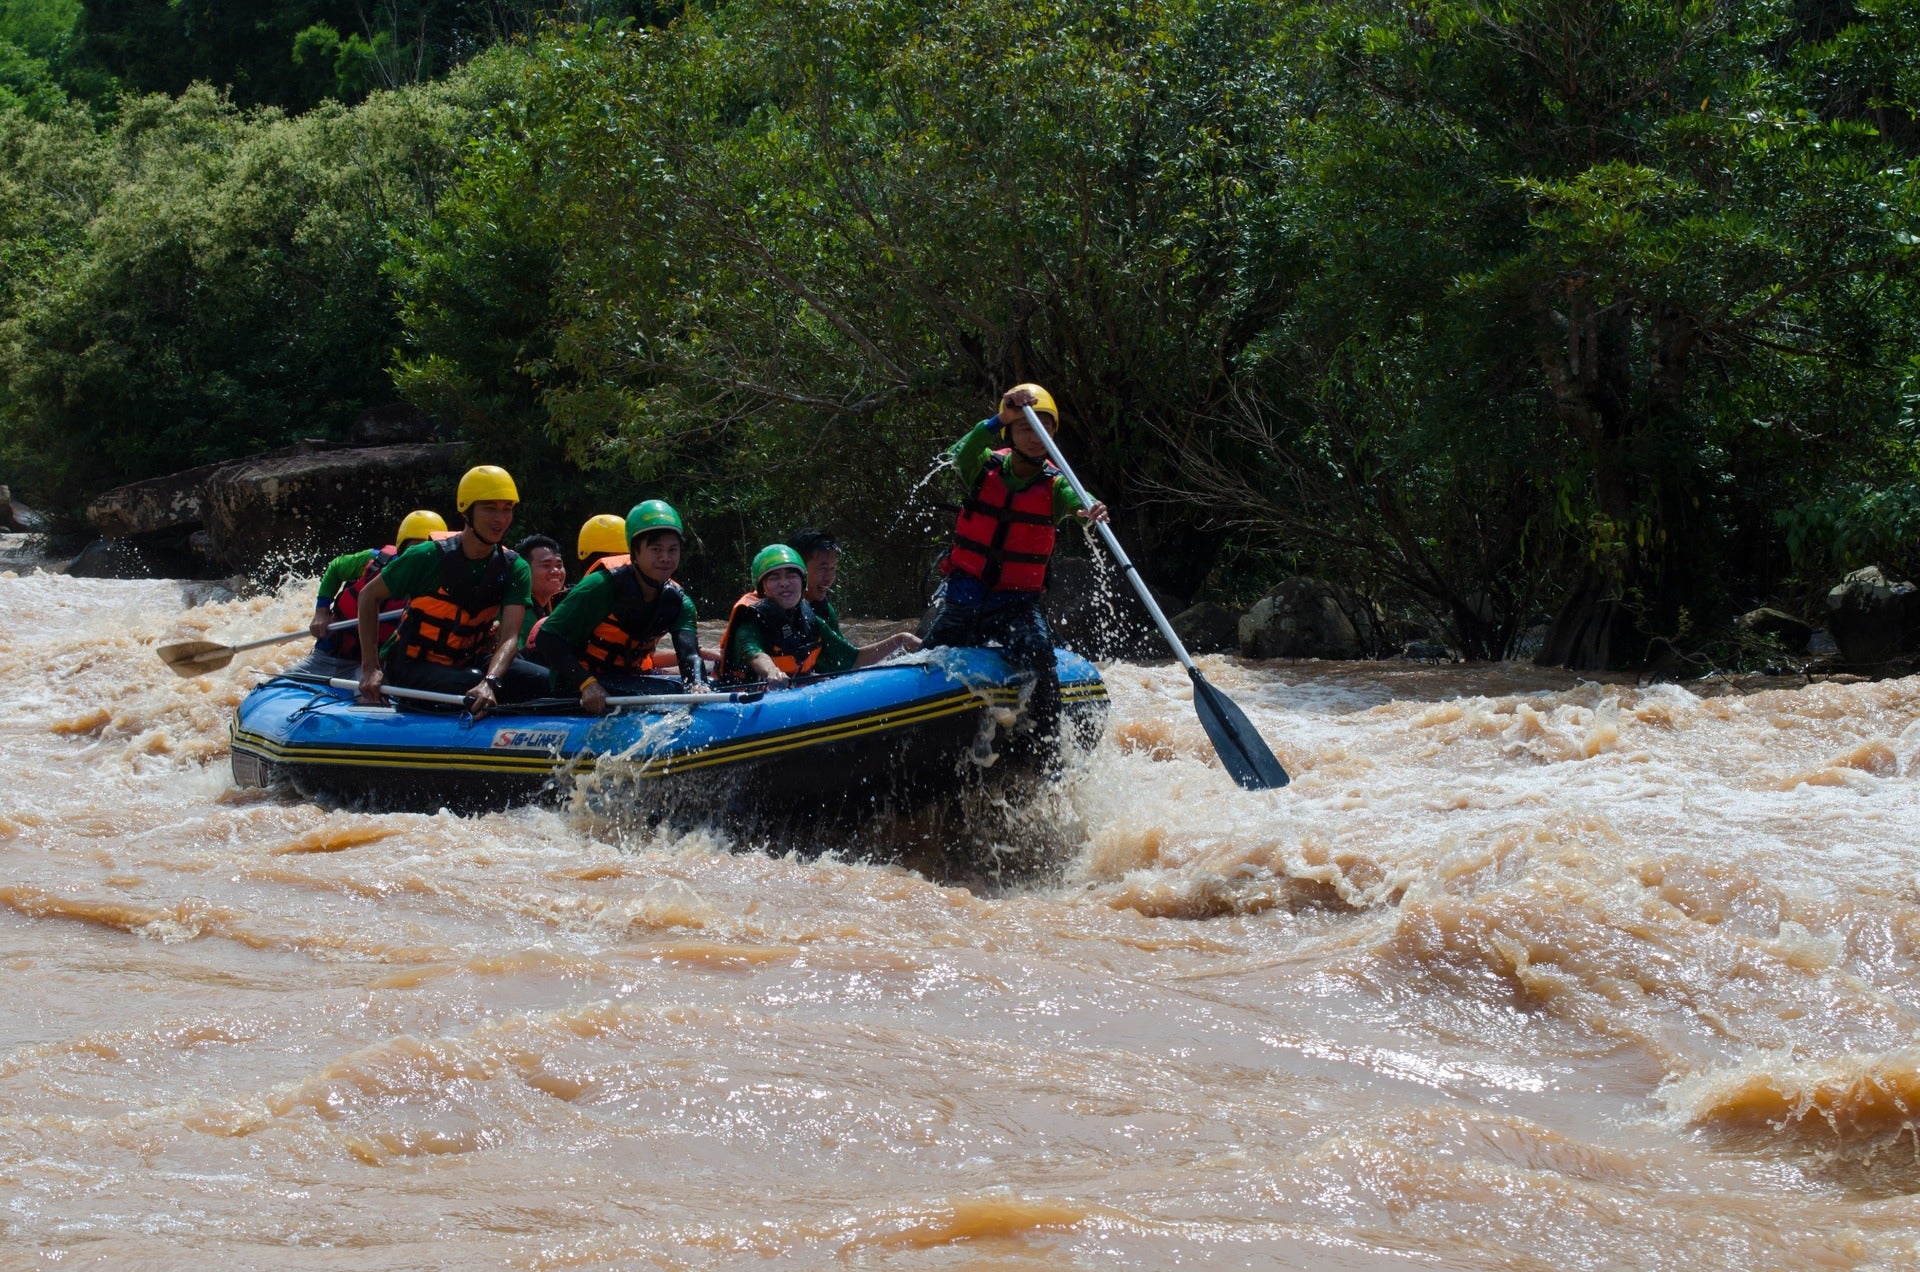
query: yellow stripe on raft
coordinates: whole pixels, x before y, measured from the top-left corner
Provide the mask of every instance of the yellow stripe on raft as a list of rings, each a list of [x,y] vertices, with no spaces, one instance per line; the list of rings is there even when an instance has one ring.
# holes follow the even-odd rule
[[[908,709],[884,709],[836,722],[640,761],[640,774],[656,777],[761,758],[803,748],[919,724],[972,710],[977,704],[1008,705],[1018,700],[1017,690],[998,689],[982,695],[963,689]],[[320,766],[389,768],[400,765],[426,770],[546,775],[561,767],[577,772],[592,771],[600,757],[590,752],[564,759],[550,754],[490,754],[480,751],[447,752],[429,749],[369,749],[282,744],[240,729],[236,719],[229,728],[233,747],[274,763],[302,763]],[[1104,684],[1096,681],[1061,687],[1063,704],[1102,700],[1108,696]]]

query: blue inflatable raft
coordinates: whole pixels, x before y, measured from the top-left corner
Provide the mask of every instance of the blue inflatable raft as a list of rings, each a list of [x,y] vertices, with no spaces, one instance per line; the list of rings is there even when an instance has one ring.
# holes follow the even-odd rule
[[[1043,736],[1015,720],[1020,696],[1005,661],[992,649],[940,649],[739,702],[624,709],[595,718],[560,700],[506,708],[478,720],[456,712],[358,705],[352,691],[312,678],[285,675],[267,680],[245,698],[231,726],[233,774],[240,787],[289,783],[303,793],[379,808],[474,811],[569,797],[578,789],[596,786],[605,797],[655,804],[665,814],[764,820],[896,809],[978,784],[1057,768],[1060,759],[1090,750],[1106,727],[1106,689],[1094,666],[1066,649],[1055,651],[1061,701],[1055,727]]]

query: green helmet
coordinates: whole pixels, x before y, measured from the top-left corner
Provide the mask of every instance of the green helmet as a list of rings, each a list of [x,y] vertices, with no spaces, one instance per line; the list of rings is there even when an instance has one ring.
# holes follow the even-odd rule
[[[625,524],[627,540],[630,546],[643,535],[656,530],[672,530],[684,541],[686,534],[683,522],[677,511],[664,501],[655,499],[642,502],[631,509],[626,518]]]
[[[807,573],[804,559],[794,549],[784,544],[772,544],[761,549],[753,559],[751,570],[754,585],[757,590],[766,575],[781,568],[793,568],[798,570],[804,579]]]

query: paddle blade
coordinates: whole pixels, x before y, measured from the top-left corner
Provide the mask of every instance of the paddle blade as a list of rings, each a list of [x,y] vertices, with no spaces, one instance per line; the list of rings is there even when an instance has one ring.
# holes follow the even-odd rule
[[[223,668],[230,664],[235,653],[233,646],[208,641],[188,641],[160,647],[155,652],[180,677],[192,677]]]
[[[1283,767],[1237,705],[1207,682],[1197,669],[1188,667],[1197,714],[1224,767],[1241,787],[1251,790],[1275,789],[1287,786],[1290,779]]]

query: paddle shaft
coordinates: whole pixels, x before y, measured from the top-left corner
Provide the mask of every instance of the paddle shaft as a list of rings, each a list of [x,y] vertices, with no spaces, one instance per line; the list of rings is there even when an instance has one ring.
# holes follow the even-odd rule
[[[226,645],[183,660],[188,663],[207,662],[230,657],[238,652],[286,642],[310,635],[310,629],[301,629],[236,644]],[[327,629],[329,633],[345,630],[357,626],[358,618],[343,620],[329,624]],[[381,620],[396,619],[404,614],[404,609],[381,614]]]
[[[1238,785],[1251,790],[1275,789],[1289,784],[1289,775],[1239,707],[1203,677],[1107,524],[1094,523],[1167,642],[1186,671],[1193,686],[1195,710],[1223,766]],[[1070,484],[1084,507],[1090,508],[1093,502],[1029,405],[1022,408],[1028,422],[1042,442],[1051,460]]]
[[[464,705],[467,701],[466,696],[432,691],[382,685],[380,689],[381,693],[389,697],[415,700],[446,705]],[[347,678],[330,678],[327,683],[336,688],[355,690],[359,689],[359,681]]]
[[[608,705],[630,707],[696,705],[730,702],[739,703],[757,701],[762,695],[757,693],[669,694],[608,698]],[[466,696],[382,684],[379,691],[386,696],[447,705],[466,705]],[[328,682],[332,687],[357,690],[360,682],[345,678],[331,678]]]
[[[1103,522],[1094,522],[1095,526],[1180,663],[1192,674],[1196,671],[1193,659],[1169,623],[1109,525]],[[1085,508],[1092,508],[1093,501],[1030,406],[1022,406],[1030,426],[1042,441],[1050,459],[1066,478]]]
[[[749,703],[757,701],[764,696],[764,691],[737,692],[697,694],[691,693],[609,697],[606,701],[609,707],[632,707],[694,705],[722,703]]]

